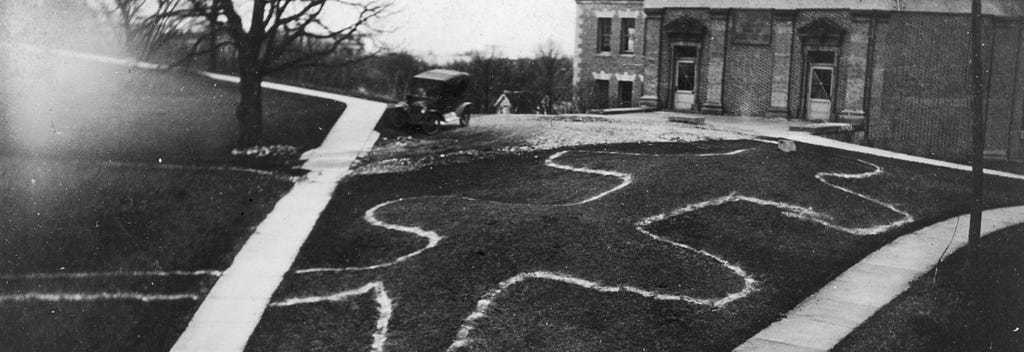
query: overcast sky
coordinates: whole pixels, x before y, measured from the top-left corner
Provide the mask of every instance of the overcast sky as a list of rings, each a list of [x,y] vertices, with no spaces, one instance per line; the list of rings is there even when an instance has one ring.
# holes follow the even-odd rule
[[[399,12],[387,18],[383,26],[391,28],[394,32],[384,35],[381,39],[392,46],[422,55],[433,53],[441,62],[469,50],[485,50],[492,45],[496,46],[500,53],[510,57],[533,56],[539,46],[550,38],[561,47],[564,55],[572,54],[575,16],[575,0],[395,0],[396,7]]]

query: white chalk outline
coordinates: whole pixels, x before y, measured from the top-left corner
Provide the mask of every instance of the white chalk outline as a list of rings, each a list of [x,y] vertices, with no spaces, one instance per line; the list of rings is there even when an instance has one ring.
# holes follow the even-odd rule
[[[913,221],[913,217],[892,205],[828,182],[825,177],[836,177],[846,179],[862,179],[882,174],[883,170],[875,164],[861,160],[856,161],[875,167],[872,171],[854,174],[834,172],[820,172],[815,175],[816,179],[829,186],[859,197],[884,207],[903,216],[893,223],[864,228],[851,228],[840,226],[829,221],[832,217],[805,207],[751,197],[732,194],[702,202],[691,204],[667,213],[644,218],[636,224],[636,230],[658,241],[706,256],[718,262],[744,280],[744,289],[717,299],[696,297],[685,295],[674,295],[645,290],[632,286],[605,286],[595,282],[560,273],[541,271],[519,274],[503,281],[495,288],[483,295],[476,305],[476,310],[467,316],[447,351],[453,351],[469,345],[473,340],[468,336],[475,328],[475,322],[484,317],[495,300],[510,287],[529,279],[546,279],[571,284],[600,292],[627,292],[658,300],[684,301],[693,304],[718,308],[745,297],[757,290],[757,281],[740,267],[712,253],[670,240],[650,232],[645,228],[655,223],[690,212],[731,202],[742,201],[764,206],[775,207],[783,211],[784,215],[801,220],[810,221],[831,228],[855,235],[873,235]],[[635,155],[630,153],[620,153],[624,155]]]
[[[195,294],[150,294],[134,292],[118,292],[110,293],[106,292],[96,293],[57,293],[35,292],[29,292],[20,294],[0,295],[0,303],[7,302],[29,302],[33,301],[44,302],[87,302],[105,300],[129,300],[145,302],[188,300],[198,301],[200,297]]]
[[[371,225],[397,231],[409,233],[428,240],[427,245],[415,251],[389,262],[367,266],[334,268],[323,267],[300,269],[296,270],[295,274],[308,274],[313,273],[367,271],[392,266],[410,259],[438,245],[445,237],[440,235],[433,231],[428,231],[418,227],[393,224],[379,220],[376,216],[376,212],[380,209],[387,206],[405,201],[424,199],[448,198],[507,204],[521,204],[517,203],[487,200],[458,196],[420,196],[422,197],[401,198],[376,205],[364,213],[364,220]],[[544,165],[555,168],[568,171],[615,177],[621,180],[619,184],[594,196],[577,202],[545,205],[555,207],[565,207],[585,204],[598,200],[631,184],[633,179],[631,174],[607,170],[591,169],[560,164],[554,161],[569,152],[615,155],[656,156],[693,156],[697,157],[728,156],[735,155],[753,150],[753,147],[720,153],[688,154],[646,154],[605,151],[565,150],[554,153],[544,161]]]
[[[418,227],[393,224],[387,223],[377,219],[376,214],[377,210],[392,204],[408,200],[418,199],[427,197],[418,197],[414,198],[405,198],[394,200],[379,204],[366,211],[364,215],[364,220],[371,225],[397,231],[409,233],[425,238],[429,241],[426,246],[389,262],[369,266],[361,267],[327,268],[316,268],[300,269],[295,271],[296,274],[304,274],[324,272],[332,272],[365,271],[388,267],[405,261],[422,253],[427,250],[435,247],[444,238],[433,231],[424,230]]]
[[[300,176],[294,176],[275,171],[235,166],[222,166],[212,165],[208,166],[200,165],[172,164],[160,162],[154,163],[111,161],[103,161],[99,164],[106,166],[129,168],[142,168],[147,169],[152,168],[168,170],[184,171],[229,172],[249,174],[256,175],[294,183],[303,177]]]
[[[27,292],[19,294],[0,294],[0,302],[25,302],[30,301],[53,302],[85,302],[105,300],[132,300],[144,302],[182,300],[199,300],[199,295],[193,294],[152,294],[136,292],[110,292],[88,293],[60,292]],[[44,273],[8,274],[0,275],[0,280],[51,280],[74,279],[87,279],[107,277],[195,277],[204,276],[219,277],[223,272],[215,270],[207,270],[185,271],[177,270],[175,271],[126,271],[104,272],[66,272]]]
[[[374,298],[377,304],[378,316],[373,334],[372,351],[379,352],[384,351],[384,344],[386,341],[388,327],[393,311],[393,302],[388,295],[385,289],[383,281],[374,281],[359,288],[340,292],[329,295],[304,297],[300,298],[293,298],[271,303],[269,307],[288,307],[297,305],[344,301],[352,297],[363,295],[374,291]]]
[[[469,345],[472,341],[469,336],[497,299],[511,287],[530,279],[551,280],[605,293],[631,293],[657,300],[681,301],[693,304],[720,308],[757,290],[757,281],[741,268],[714,254],[658,236],[646,229],[649,225],[686,213],[731,202],[741,201],[781,209],[783,215],[811,222],[854,235],[874,235],[913,221],[913,217],[893,205],[829,182],[826,178],[864,179],[885,173],[880,166],[858,159],[858,162],[874,167],[872,171],[854,174],[835,172],[819,172],[814,177],[826,185],[884,207],[902,216],[899,220],[886,224],[862,228],[843,227],[831,222],[832,217],[806,207],[752,197],[733,194],[685,206],[667,213],[646,217],[635,224],[637,230],[657,241],[706,256],[718,262],[744,280],[744,286],[741,290],[716,299],[654,292],[628,285],[610,286],[558,272],[538,271],[521,273],[503,281],[495,288],[485,293],[477,303],[476,309],[465,318],[448,351],[452,351]],[[330,295],[295,298],[270,303],[269,307],[287,307],[297,305],[340,301],[374,291],[379,316],[373,334],[372,351],[383,352],[394,304],[381,281],[374,281],[356,289],[338,292]],[[427,198],[456,198],[483,201],[475,198],[452,196],[426,196],[393,200],[376,205],[364,213],[364,220],[372,226],[413,234],[428,239],[427,245],[390,262],[362,267],[328,268],[313,268],[296,270],[295,275],[323,272],[364,271],[389,267],[408,260],[438,245],[444,237],[418,227],[388,223],[376,218],[378,209],[404,201]],[[0,301],[57,301],[136,300],[145,302],[189,299],[198,300],[198,295],[184,294],[101,293],[95,294],[53,293],[26,293],[14,295],[0,295]],[[3,274],[0,278],[44,279],[55,278],[83,278],[125,276],[219,276],[222,272],[213,270],[193,271],[155,271],[68,273],[36,273],[17,276]],[[631,174],[607,170],[600,170],[559,164],[554,160],[571,151],[556,152],[544,161],[546,166],[564,170],[619,178],[621,182],[612,188],[578,202],[548,205],[558,207],[581,205],[598,200],[627,186],[634,181]],[[700,157],[736,155],[753,149],[742,149],[723,153],[697,154],[649,154],[594,151],[573,151],[584,153],[643,156],[696,156]],[[488,201],[498,203],[513,204],[505,202]]]
[[[148,277],[152,276],[157,277],[184,276],[219,276],[223,273],[218,270],[203,270],[189,271],[175,270],[173,271],[124,271],[102,272],[67,272],[45,273],[7,274],[0,274],[0,279],[7,280],[36,279],[82,279],[102,277]]]

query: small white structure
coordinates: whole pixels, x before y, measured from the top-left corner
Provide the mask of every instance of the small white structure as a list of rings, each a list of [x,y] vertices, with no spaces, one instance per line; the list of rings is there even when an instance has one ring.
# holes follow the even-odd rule
[[[496,101],[493,105],[496,109],[499,114],[509,114],[513,113],[513,105],[511,100],[508,96],[507,92],[501,95]]]

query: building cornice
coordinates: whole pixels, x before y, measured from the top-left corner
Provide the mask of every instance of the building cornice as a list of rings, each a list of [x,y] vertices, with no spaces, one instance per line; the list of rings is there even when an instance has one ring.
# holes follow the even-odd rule
[[[889,0],[832,0],[828,1],[814,0],[760,0],[756,1],[746,0],[643,0],[644,9],[699,8],[732,9],[749,9],[802,10],[812,9],[817,10],[872,11],[941,13],[956,14],[970,14],[970,1],[956,0],[905,1]],[[989,15],[1014,17],[1024,15],[1024,5],[1014,5],[1012,0],[983,0],[982,12]]]

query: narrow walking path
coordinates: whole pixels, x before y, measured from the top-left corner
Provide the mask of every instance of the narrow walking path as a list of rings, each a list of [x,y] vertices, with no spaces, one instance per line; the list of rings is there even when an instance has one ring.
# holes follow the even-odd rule
[[[707,126],[712,129],[737,133],[753,136],[786,139],[817,146],[839,149],[891,159],[930,165],[964,171],[971,171],[971,166],[880,149],[831,139],[802,132],[789,130],[790,126],[807,124],[806,122],[789,120],[748,117],[698,115],[706,119]],[[985,174],[1002,177],[1024,180],[1024,175],[1016,174],[997,170],[985,169]]]
[[[309,174],[298,182],[289,193],[282,197],[238,253],[231,264],[208,294],[184,332],[171,351],[242,351],[261,318],[270,300],[329,201],[339,181],[348,174],[349,168],[357,156],[370,150],[379,135],[373,129],[386,108],[385,104],[302,88],[272,83],[264,83],[265,88],[335,100],[346,103],[345,111],[332,128],[321,146],[304,154],[304,168],[310,170]],[[238,81],[235,77],[204,72],[207,77],[228,81]]]
[[[912,282],[932,269],[943,258],[943,254],[949,255],[967,244],[969,215],[962,215],[929,226],[899,238],[868,256],[852,267],[786,314],[785,318],[774,323],[735,349],[734,352],[775,351],[828,351],[881,308],[909,288]],[[983,213],[982,237],[1010,226],[1024,223],[1024,205],[988,210]]]
[[[264,81],[263,88],[338,101],[345,104],[346,108],[320,146],[302,155],[303,167],[310,172],[301,179],[275,204],[274,208],[257,227],[205,298],[184,332],[173,347],[171,351],[242,351],[261,318],[273,295],[332,196],[338,182],[349,173],[350,167],[357,157],[369,151],[379,137],[374,128],[386,109],[386,104],[320,91]],[[50,49],[24,44],[0,43],[0,46],[10,47],[37,52],[46,52],[79,59],[149,69],[163,69],[163,66],[125,58],[117,58],[58,49]],[[239,83],[239,77],[198,71],[198,74],[220,81]]]

